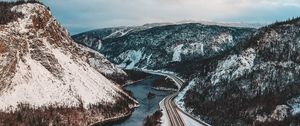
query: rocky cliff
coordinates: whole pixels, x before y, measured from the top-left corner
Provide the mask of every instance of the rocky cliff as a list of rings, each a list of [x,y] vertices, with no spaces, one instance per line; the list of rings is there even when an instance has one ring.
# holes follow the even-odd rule
[[[50,9],[38,2],[31,1],[29,2],[19,2],[13,3],[1,2],[1,19],[9,19],[1,21],[0,30],[0,108],[1,112],[0,117],[0,124],[7,125],[88,125],[101,120],[127,113],[133,104],[133,103],[119,87],[114,81],[121,81],[126,77],[126,73],[107,60],[102,54],[77,44],[71,39],[68,33],[57,21],[52,15]],[[5,17],[10,15],[12,17]]]

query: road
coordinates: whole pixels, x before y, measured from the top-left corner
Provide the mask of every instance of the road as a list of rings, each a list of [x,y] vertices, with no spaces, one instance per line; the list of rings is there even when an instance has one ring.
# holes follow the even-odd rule
[[[178,91],[166,97],[163,102],[170,121],[170,125],[173,126],[185,126],[185,124],[182,118],[179,114],[178,111],[180,111],[200,124],[201,124],[204,126],[210,126],[210,125],[201,120],[196,119],[189,114],[183,111],[175,104],[174,99],[179,93],[180,88],[183,86],[184,82],[183,80],[176,76],[170,73],[165,73],[156,71],[137,69],[137,70],[152,74],[160,75],[165,76],[173,80],[176,84],[178,88]]]

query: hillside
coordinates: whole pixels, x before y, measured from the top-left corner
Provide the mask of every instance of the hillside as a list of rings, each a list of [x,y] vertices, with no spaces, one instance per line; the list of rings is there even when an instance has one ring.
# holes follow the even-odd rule
[[[180,94],[176,99],[177,104],[185,110],[213,125],[299,125],[300,115],[299,111],[300,105],[299,69],[300,67],[299,61],[300,23],[300,18],[289,20],[288,21],[280,22],[258,29],[229,27],[210,25],[206,25],[195,23],[175,25],[170,24],[126,32],[113,37],[105,37],[120,31],[120,29],[104,33],[102,30],[96,30],[72,36],[77,42],[90,47],[102,53],[111,61],[125,68],[130,69],[135,67],[151,69],[163,69],[177,73],[187,81],[188,85]]]
[[[258,30],[252,37],[245,41],[240,43],[229,51],[219,56],[200,61],[173,65],[178,73],[180,73],[191,80],[190,85],[182,98],[177,98],[178,103],[192,113],[201,117],[201,118],[214,125],[299,125],[300,111],[299,112],[300,104],[299,70],[300,66],[299,62],[300,22],[300,18],[283,22],[279,22],[265,27]]]
[[[40,3],[34,1],[29,3],[24,2],[12,3],[1,2],[1,13],[5,13],[1,17],[12,15],[10,19],[2,20],[0,26],[0,100],[0,125],[88,125],[100,121],[104,119],[122,115],[130,112],[130,110],[135,103],[127,96],[115,82],[123,82],[127,75],[124,71],[118,68],[107,60],[102,54],[77,44],[71,39],[68,32],[53,17],[49,9]]]
[[[185,24],[168,24],[146,25],[138,27],[113,28],[109,28],[91,31],[72,36],[76,42],[92,48],[104,54],[109,60],[118,65],[125,68],[130,69],[135,67],[153,69],[159,69],[166,68],[170,63],[177,62],[191,61],[203,59],[217,55],[236,45],[240,41],[246,39],[249,35],[255,31],[255,29],[218,26],[214,25],[205,25],[197,23],[189,23]]]

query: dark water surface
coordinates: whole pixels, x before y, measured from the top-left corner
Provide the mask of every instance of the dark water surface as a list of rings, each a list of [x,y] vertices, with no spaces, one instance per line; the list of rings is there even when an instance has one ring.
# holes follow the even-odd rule
[[[135,110],[131,116],[127,119],[117,124],[113,124],[113,126],[142,126],[144,118],[148,115],[150,115],[154,113],[155,111],[159,109],[159,102],[165,97],[170,94],[172,93],[168,91],[160,91],[152,89],[151,87],[154,80],[158,79],[162,76],[158,76],[154,75],[142,81],[137,82],[132,84],[125,87],[125,89],[130,90],[133,92],[135,98],[136,98],[140,105],[140,107],[135,109]],[[156,96],[155,97],[151,99],[147,99],[147,96],[149,92],[156,94]]]

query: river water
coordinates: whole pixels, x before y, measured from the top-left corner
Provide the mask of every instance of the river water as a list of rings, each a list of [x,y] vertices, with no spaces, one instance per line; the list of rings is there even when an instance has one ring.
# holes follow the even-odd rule
[[[127,90],[131,90],[133,93],[135,98],[136,98],[140,105],[140,107],[135,109],[135,110],[131,116],[127,119],[117,124],[112,125],[115,126],[142,126],[144,118],[148,115],[152,115],[155,111],[159,109],[159,103],[162,99],[168,95],[169,95],[173,92],[167,91],[160,91],[152,89],[151,87],[154,81],[155,80],[161,78],[161,76],[153,75],[142,81],[137,82],[132,84],[125,87]],[[147,96],[149,92],[156,94],[156,95],[154,98],[150,99],[147,98]]]

